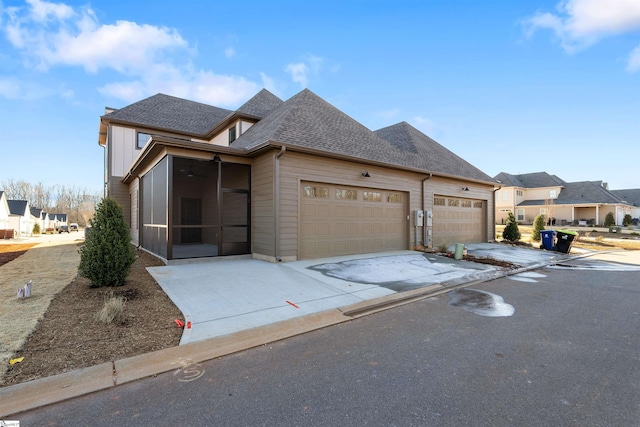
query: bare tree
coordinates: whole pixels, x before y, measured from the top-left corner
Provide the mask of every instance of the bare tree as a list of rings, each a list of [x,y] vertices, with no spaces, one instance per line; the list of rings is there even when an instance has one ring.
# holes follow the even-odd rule
[[[40,182],[34,186],[26,181],[9,179],[0,184],[0,189],[6,192],[6,199],[27,200],[31,206],[41,208],[46,212],[53,213],[67,214],[68,222],[76,222],[81,226],[85,226],[93,215],[96,205],[101,199],[101,194],[98,192],[92,192],[84,188],[74,186],[68,187],[63,185],[57,186],[46,186]]]

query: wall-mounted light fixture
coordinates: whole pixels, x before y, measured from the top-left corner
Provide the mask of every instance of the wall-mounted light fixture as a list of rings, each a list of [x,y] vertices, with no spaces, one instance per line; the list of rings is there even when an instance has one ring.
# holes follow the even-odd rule
[[[368,171],[365,171],[361,173],[361,176],[364,177],[371,177],[371,176]]]
[[[463,187],[462,186],[461,191],[469,191],[469,188],[467,187]]]

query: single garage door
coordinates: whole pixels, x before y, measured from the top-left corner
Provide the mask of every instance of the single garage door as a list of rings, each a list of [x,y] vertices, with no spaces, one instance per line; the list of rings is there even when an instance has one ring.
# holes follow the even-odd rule
[[[299,258],[303,259],[407,249],[408,222],[407,217],[408,193],[370,188],[351,187],[319,183],[302,183],[301,185],[301,222],[299,252]]]
[[[434,247],[438,247],[444,244],[482,242],[486,241],[486,201],[435,195],[434,199],[433,218],[433,243]]]

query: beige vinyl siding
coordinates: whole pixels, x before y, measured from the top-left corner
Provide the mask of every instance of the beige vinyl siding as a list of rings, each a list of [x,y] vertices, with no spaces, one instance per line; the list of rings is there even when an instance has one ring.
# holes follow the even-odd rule
[[[274,220],[274,160],[275,152],[270,152],[255,159],[252,166],[251,189],[251,233],[252,253],[271,257],[275,257]]]
[[[378,167],[365,165],[353,162],[317,157],[301,153],[287,152],[281,157],[280,202],[281,231],[280,236],[280,256],[286,259],[298,259],[299,255],[298,250],[300,231],[300,219],[298,215],[300,211],[300,186],[303,181],[318,182],[355,187],[363,187],[405,192],[409,197],[409,210],[418,209],[421,205],[421,182],[425,175]],[[407,238],[410,246],[414,245],[414,239],[411,225],[411,221],[406,220],[406,227]],[[371,176],[367,179],[360,174],[367,170]]]
[[[110,179],[108,187],[108,196],[114,199],[123,209],[124,216],[127,223],[131,226],[131,200],[129,190],[129,186],[123,183],[116,179]]]
[[[435,177],[435,176],[425,182],[425,211],[434,211],[433,201],[435,196],[440,196],[472,200],[478,200],[484,202],[482,217],[475,220],[482,222],[482,237],[480,241],[491,241],[495,238],[493,226],[495,206],[493,189],[491,186],[472,183],[449,178]],[[433,232],[432,243],[435,247],[442,243],[457,243],[455,242],[445,242],[438,239],[437,231],[439,226],[438,222],[439,218],[434,215],[433,222]],[[463,188],[468,188],[468,191],[464,191]]]

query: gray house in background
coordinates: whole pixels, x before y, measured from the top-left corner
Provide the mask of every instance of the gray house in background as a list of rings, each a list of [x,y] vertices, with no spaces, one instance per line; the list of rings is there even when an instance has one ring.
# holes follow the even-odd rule
[[[629,205],[633,206],[631,216],[632,214],[632,218],[639,219],[640,217],[640,189],[624,189],[620,190],[611,190],[612,193],[619,197]]]
[[[495,209],[497,223],[504,223],[509,212],[513,212],[518,222],[531,225],[536,215],[543,215],[548,219],[555,220],[556,225],[603,225],[608,212],[613,214],[617,225],[621,225],[625,214],[631,214],[632,207],[619,196],[608,190],[608,185],[600,181],[567,182],[556,176],[543,172],[514,175],[503,172],[494,177],[501,187],[496,193]]]
[[[244,254],[272,262],[436,246],[459,242],[486,242],[494,239],[494,179],[405,122],[375,131],[370,130],[306,88],[285,102],[264,89],[235,111],[159,94],[117,110],[108,108],[100,120],[99,144],[105,149],[105,195],[113,197],[123,206],[133,242],[168,262],[176,259]]]

